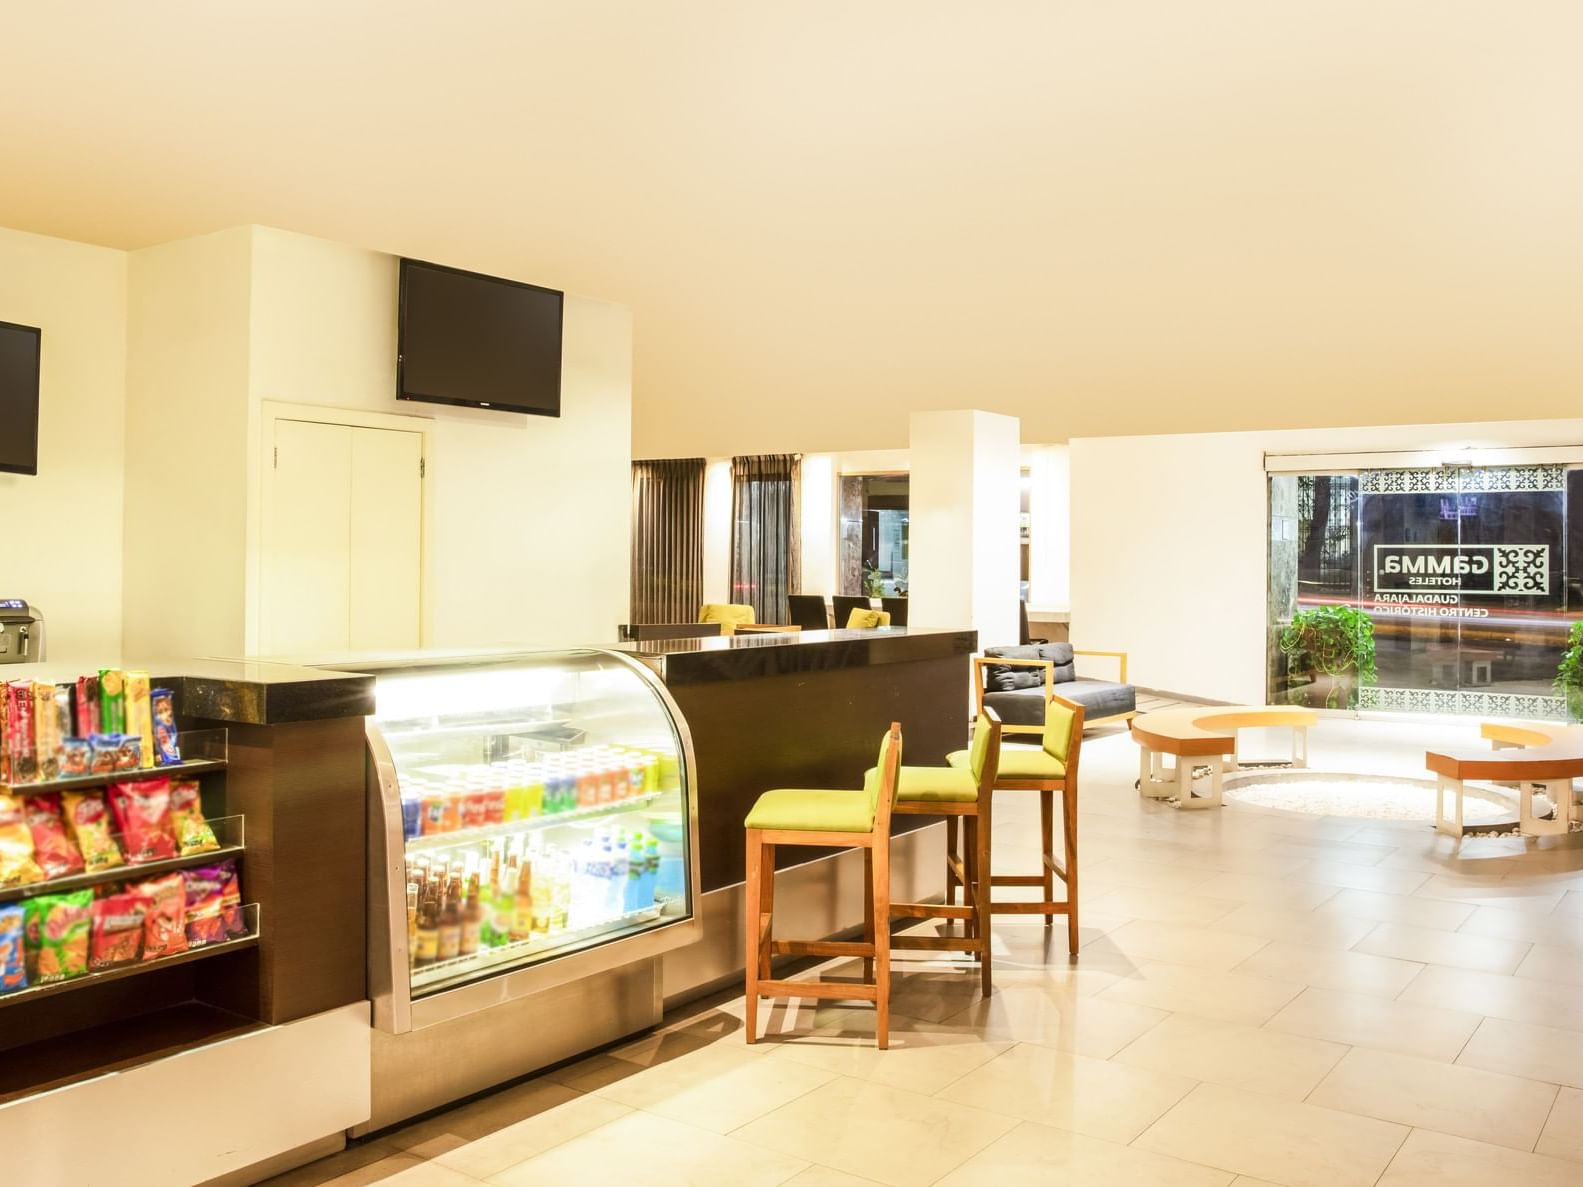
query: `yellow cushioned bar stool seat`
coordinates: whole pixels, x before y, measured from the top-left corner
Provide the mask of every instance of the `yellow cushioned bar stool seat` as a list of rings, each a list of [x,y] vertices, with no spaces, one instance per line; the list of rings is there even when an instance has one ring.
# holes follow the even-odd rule
[[[850,613],[846,625],[846,629],[872,629],[880,627],[886,627],[890,625],[891,617],[889,611],[855,608]]]
[[[901,768],[895,813],[944,817],[947,828],[945,903],[892,903],[891,914],[914,919],[940,920],[947,924],[934,934],[907,933],[892,938],[892,949],[964,951],[978,960],[983,994],[992,990],[990,922],[990,809],[1000,747],[1001,724],[993,709],[984,709],[975,722],[971,745],[958,765]],[[956,902],[956,887],[962,887],[962,904]],[[962,925],[961,934],[949,925],[955,921]]]
[[[876,1011],[876,1046],[888,1047],[890,975],[890,821],[895,805],[902,744],[900,725],[893,722],[880,743],[876,778],[861,790],[777,789],[762,793],[745,819],[746,849],[746,1042],[757,1040],[757,1012],[759,997],[805,998],[872,1001]],[[780,845],[862,848],[865,862],[864,933],[862,941],[776,940],[773,935],[775,849]],[[854,956],[863,959],[862,982],[774,979],[770,960],[777,955],[829,957]]]
[[[866,791],[811,789],[775,789],[761,795],[746,818],[745,827],[752,829],[865,833],[873,829],[875,812],[870,796]]]
[[[902,766],[899,775],[898,802],[970,802],[977,799],[979,789],[976,781],[966,768]],[[878,768],[870,768],[865,774],[865,788],[870,787],[878,777]]]
[[[704,604],[701,608],[698,622],[703,623],[721,623],[723,635],[732,635],[737,625],[754,624],[757,619],[752,605],[742,604]]]
[[[1066,768],[1064,763],[1050,756],[1042,747],[1007,746],[1001,749],[998,773],[1001,780],[1058,780],[1065,778]],[[966,773],[969,767],[970,751],[955,751],[948,756],[948,762],[954,767]]]

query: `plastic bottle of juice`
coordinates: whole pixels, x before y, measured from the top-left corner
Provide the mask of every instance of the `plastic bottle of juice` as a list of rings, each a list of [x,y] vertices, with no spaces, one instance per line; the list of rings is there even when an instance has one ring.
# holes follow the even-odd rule
[[[613,842],[607,838],[605,848],[609,856],[609,866],[605,891],[604,909],[607,918],[614,918],[623,914],[630,866],[626,836],[620,836]]]
[[[566,930],[570,914],[572,891],[572,857],[565,850],[552,850],[553,908],[551,927],[552,933]]]
[[[491,766],[486,794],[486,816],[485,823],[489,825],[498,825],[505,822],[509,791],[509,776],[503,768]]]
[[[580,809],[594,806],[598,803],[599,791],[599,780],[596,772],[587,768],[578,770],[577,779],[577,802]]]
[[[657,756],[650,752],[644,754],[642,758],[645,794],[651,794],[660,790],[659,767],[659,761]]]
[[[641,906],[646,908],[653,905],[656,900],[657,881],[660,864],[660,853],[657,839],[651,835],[646,838],[645,851],[643,889],[641,895]]]
[[[641,897],[644,873],[644,863],[641,833],[633,833],[627,843],[628,865],[627,878],[623,902],[623,915],[637,910],[643,905]]]

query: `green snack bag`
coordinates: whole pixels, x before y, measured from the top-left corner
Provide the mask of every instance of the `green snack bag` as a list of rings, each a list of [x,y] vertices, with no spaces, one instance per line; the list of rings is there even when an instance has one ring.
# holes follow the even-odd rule
[[[124,734],[126,726],[125,697],[125,675],[120,670],[100,669],[100,729],[105,734]]]
[[[41,896],[25,900],[25,952],[30,984],[47,984],[82,976],[88,972],[93,893],[90,888],[70,893]]]

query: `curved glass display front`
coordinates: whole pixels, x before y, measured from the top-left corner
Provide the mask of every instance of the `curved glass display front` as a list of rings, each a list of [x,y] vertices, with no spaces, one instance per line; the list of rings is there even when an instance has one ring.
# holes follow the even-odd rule
[[[385,789],[387,815],[399,811],[404,851],[405,937],[393,919],[392,946],[405,946],[413,999],[641,933],[692,915],[688,781],[683,734],[656,683],[631,662],[607,652],[589,650],[450,661],[376,670],[376,708],[370,742],[387,750],[396,785]]]

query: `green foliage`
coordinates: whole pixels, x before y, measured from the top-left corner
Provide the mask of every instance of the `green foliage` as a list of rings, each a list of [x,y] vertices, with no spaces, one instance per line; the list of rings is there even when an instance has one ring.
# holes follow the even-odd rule
[[[874,597],[880,597],[884,595],[884,578],[876,566],[865,566],[863,574],[863,591],[865,596]]]
[[[1325,701],[1326,708],[1347,707],[1337,704],[1345,679],[1351,677],[1359,685],[1377,683],[1376,657],[1373,621],[1366,613],[1346,605],[1326,605],[1296,612],[1278,637],[1278,647],[1288,658],[1290,671],[1307,671],[1315,677],[1330,677],[1332,686]]]
[[[1570,715],[1574,719],[1583,720],[1583,621],[1573,622],[1569,631],[1566,649],[1563,653],[1554,682],[1555,692],[1566,699]]]

